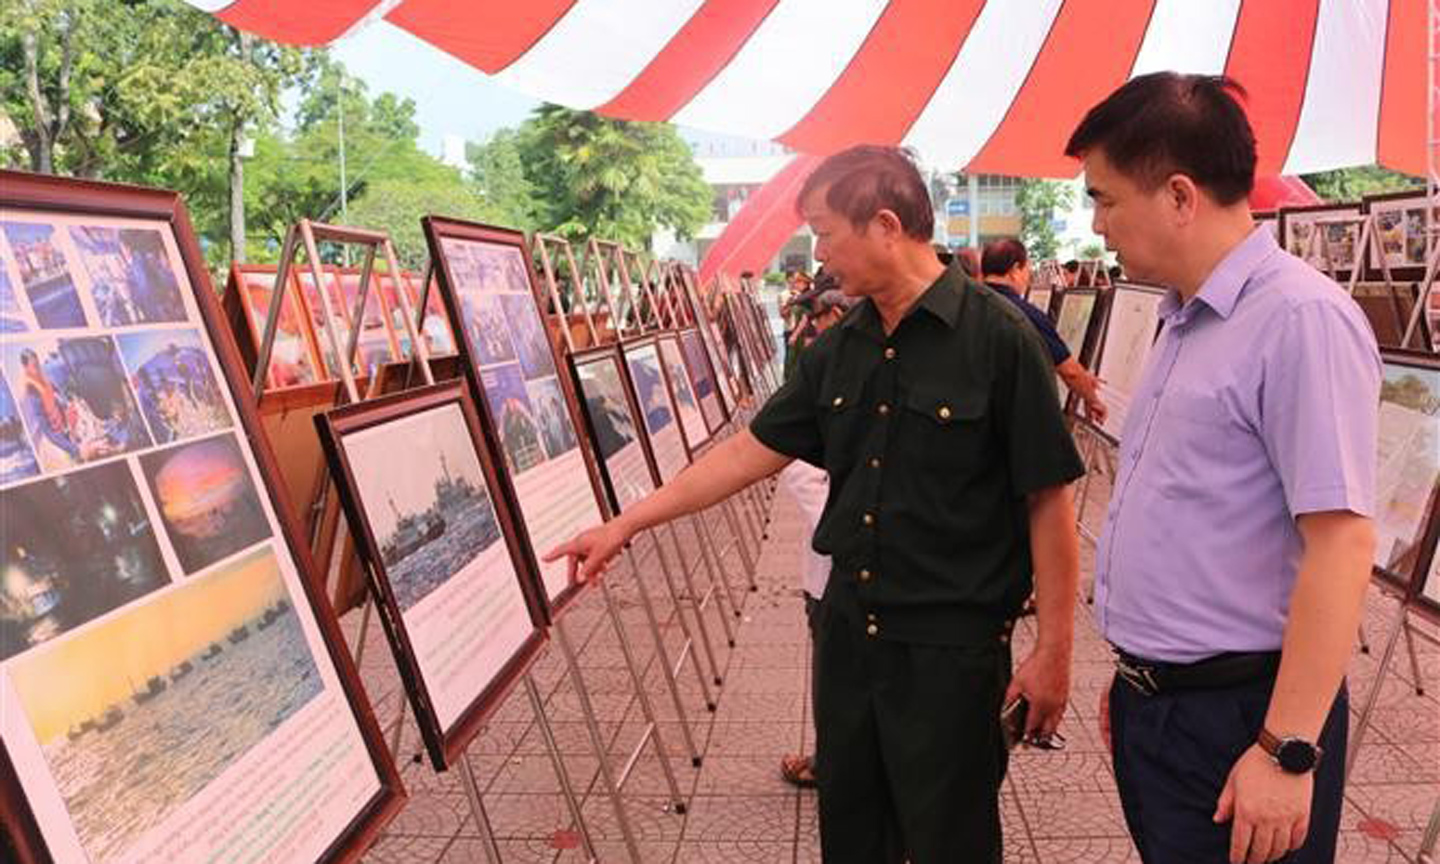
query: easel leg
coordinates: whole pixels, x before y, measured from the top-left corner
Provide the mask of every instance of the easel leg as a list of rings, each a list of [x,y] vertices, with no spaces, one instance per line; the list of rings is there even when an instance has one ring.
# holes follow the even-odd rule
[[[1414,642],[1413,631],[1407,619],[1402,626],[1412,673],[1412,679],[1417,696],[1423,696],[1425,692],[1424,682]]]
[[[578,831],[588,860],[594,863],[598,858],[588,827],[584,821],[582,807],[576,796],[557,743],[545,712],[544,704],[532,675],[527,671],[522,678],[535,720],[542,734],[568,808]]]
[[[464,753],[460,760],[462,784],[468,797],[472,814],[477,824],[488,861],[492,864],[503,864],[502,859],[490,820],[483,804],[481,793],[468,757],[468,753]]]
[[[673,669],[655,611],[636,559],[632,552],[627,548],[624,553],[636,586],[642,609],[647,619],[655,644],[657,661],[661,667],[662,676],[671,698],[681,729],[686,748],[693,764],[699,767],[701,757],[695,745],[682,699],[673,673]],[[621,639],[622,650],[629,652],[628,641]],[[648,695],[642,699],[642,705],[648,704]],[[653,712],[649,719],[654,722]],[[606,597],[612,597],[607,590]],[[642,685],[640,692],[645,692]]]
[[[1388,667],[1391,661],[1402,630],[1407,612],[1407,602],[1403,598],[1399,603],[1392,630],[1387,639],[1371,687],[1359,716],[1356,726],[1350,736],[1345,772],[1345,776],[1348,782],[1376,706]]]
[[[697,593],[691,571],[692,562],[687,562],[678,533],[675,529],[674,522],[665,525],[678,559],[678,568],[681,574],[682,586],[689,596],[689,603],[697,630],[701,646],[704,650],[715,686],[721,686],[723,681],[709,633],[709,629],[705,622],[701,596]],[[670,581],[670,574],[663,551],[661,551],[661,564],[666,573],[667,582]],[[716,703],[707,691],[705,700],[708,706]],[[658,549],[662,548],[661,537],[652,535]],[[677,616],[680,611],[677,604]]]

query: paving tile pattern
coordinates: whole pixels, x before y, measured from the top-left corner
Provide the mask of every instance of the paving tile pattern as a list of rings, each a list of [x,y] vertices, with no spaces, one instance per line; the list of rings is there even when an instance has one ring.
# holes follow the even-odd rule
[[[658,721],[652,730],[637,700],[615,631],[599,592],[591,592],[565,616],[612,770],[618,776],[647,731],[662,742],[680,799],[677,803],[653,744],[642,749],[624,783],[622,802],[644,864],[809,864],[820,860],[814,792],[793,790],[778,778],[779,757],[814,744],[809,714],[809,646],[797,584],[802,528],[795,506],[782,492],[775,496],[752,591],[736,550],[731,548],[724,565],[740,615],[729,617],[738,644],[727,647],[716,608],[703,609],[719,669],[713,671],[698,646],[683,661],[676,689],[701,766],[693,766],[631,572],[619,565],[608,579]],[[1135,862],[1139,859],[1126,833],[1109,760],[1095,722],[1099,695],[1112,674],[1108,649],[1096,633],[1085,603],[1077,603],[1075,662],[1064,752],[1017,751],[1002,793],[1006,862]],[[1339,862],[1413,862],[1440,789],[1440,634],[1420,622],[1425,637],[1413,640],[1426,693],[1419,695],[1403,640],[1394,656],[1348,787]],[[580,864],[588,859],[524,692],[518,688],[471,744],[469,757],[505,864]],[[363,860],[399,864],[486,862],[485,847],[456,770],[437,775],[426,760],[414,761],[420,739],[408,715],[399,755],[410,801]],[[581,704],[553,639],[532,670],[599,861],[630,862],[611,798],[605,792]],[[1366,600],[1365,631],[1372,653],[1356,652],[1351,664],[1352,722],[1374,686],[1382,642],[1394,628],[1395,602],[1374,589]],[[404,694],[379,627],[371,626],[367,634],[362,674],[384,729],[393,727]],[[686,635],[653,559],[643,564],[670,661],[678,661]],[[663,540],[669,560],[699,561],[693,533],[687,529]],[[1082,522],[1099,528],[1108,491],[1100,478],[1089,491]],[[1024,621],[1017,632],[1015,656],[1023,657],[1034,626]],[[342,622],[352,647],[359,639],[360,614],[352,613]],[[731,545],[723,519],[711,513],[718,544]],[[709,711],[693,663],[700,663],[715,710]],[[1087,586],[1094,552],[1084,545],[1082,565]],[[708,590],[706,570],[696,564],[695,590]],[[682,594],[681,613],[694,632],[688,598]],[[709,680],[717,670],[724,686]]]

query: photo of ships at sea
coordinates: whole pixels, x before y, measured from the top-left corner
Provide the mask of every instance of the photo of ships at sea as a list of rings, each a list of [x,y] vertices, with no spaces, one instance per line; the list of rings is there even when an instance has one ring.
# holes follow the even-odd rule
[[[386,576],[402,613],[412,608],[500,539],[501,533],[465,417],[457,405],[448,404],[345,436],[343,443],[367,522],[378,545]],[[409,455],[398,465],[392,454],[403,451]]]
[[[16,661],[9,670],[22,707],[87,855],[95,863],[118,859],[144,834],[208,787],[321,691],[323,684],[269,545],[192,583]]]

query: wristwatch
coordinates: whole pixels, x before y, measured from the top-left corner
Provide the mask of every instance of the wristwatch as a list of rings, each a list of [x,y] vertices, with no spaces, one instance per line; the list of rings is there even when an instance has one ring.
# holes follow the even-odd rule
[[[1267,729],[1262,728],[1259,734],[1257,743],[1283,771],[1290,774],[1301,775],[1315,770],[1323,751],[1312,743],[1296,737],[1279,738]]]

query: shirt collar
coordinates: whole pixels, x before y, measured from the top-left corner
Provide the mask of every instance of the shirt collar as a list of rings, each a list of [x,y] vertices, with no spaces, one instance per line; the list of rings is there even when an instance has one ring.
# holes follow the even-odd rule
[[[1020,293],[1007,284],[993,281],[985,281],[984,284],[991,289],[1006,295],[1018,297]]]
[[[1226,254],[1207,277],[1193,299],[1207,306],[1223,319],[1229,317],[1251,275],[1259,265],[1279,248],[1277,242],[1267,226],[1257,224],[1250,234]],[[1161,318],[1168,318],[1181,311],[1184,306],[1178,291],[1171,289],[1162,300],[1158,310]]]
[[[951,328],[956,327],[959,321],[962,299],[960,291],[969,279],[954,264],[945,269],[937,280],[922,294],[913,307],[906,315],[907,319],[923,311],[933,315]],[[867,299],[841,323],[841,327],[883,330],[878,312],[872,300]]]

